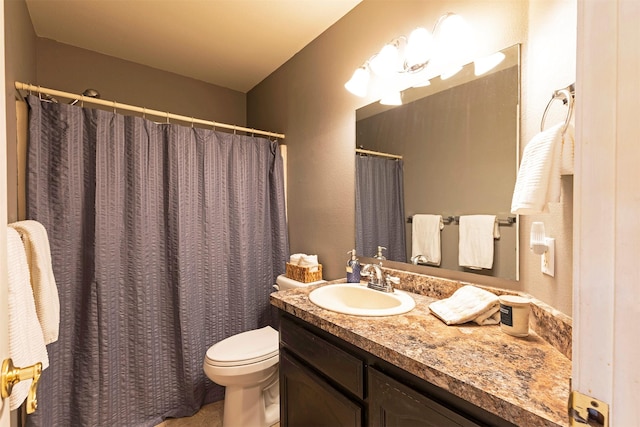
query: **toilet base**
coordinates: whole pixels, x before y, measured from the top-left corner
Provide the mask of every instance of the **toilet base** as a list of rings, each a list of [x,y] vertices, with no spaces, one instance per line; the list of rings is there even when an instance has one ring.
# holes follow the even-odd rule
[[[225,387],[225,395],[223,419],[223,427],[269,427],[275,424],[279,421],[279,385],[277,371],[273,380],[267,386],[243,387],[231,385]]]

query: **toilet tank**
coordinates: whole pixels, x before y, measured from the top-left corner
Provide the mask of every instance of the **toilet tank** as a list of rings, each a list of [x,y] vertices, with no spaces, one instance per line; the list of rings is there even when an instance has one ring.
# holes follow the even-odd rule
[[[323,280],[307,283],[300,282],[286,277],[285,275],[281,275],[276,278],[276,283],[274,286],[274,291],[292,289],[314,285],[324,283],[327,281]]]

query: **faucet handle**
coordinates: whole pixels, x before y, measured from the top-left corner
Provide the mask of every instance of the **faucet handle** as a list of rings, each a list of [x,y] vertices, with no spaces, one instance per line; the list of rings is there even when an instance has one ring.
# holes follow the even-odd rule
[[[400,283],[400,278],[395,276],[392,276],[388,274],[385,275],[385,280],[387,284],[394,284],[396,285]]]

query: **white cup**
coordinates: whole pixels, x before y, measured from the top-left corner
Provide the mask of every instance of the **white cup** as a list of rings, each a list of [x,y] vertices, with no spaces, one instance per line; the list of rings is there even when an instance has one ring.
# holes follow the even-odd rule
[[[502,331],[513,336],[520,337],[526,337],[529,333],[529,323],[530,303],[529,299],[518,296],[504,295],[499,297],[500,305],[500,325]]]

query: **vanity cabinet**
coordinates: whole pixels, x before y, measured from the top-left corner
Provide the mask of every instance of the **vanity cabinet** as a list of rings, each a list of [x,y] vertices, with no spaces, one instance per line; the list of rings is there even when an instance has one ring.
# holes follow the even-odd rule
[[[452,411],[410,388],[373,368],[368,368],[368,405],[369,425],[382,427],[401,426],[424,427],[463,426],[476,426],[480,425]]]
[[[300,319],[280,311],[279,315],[280,343],[280,393],[281,427],[340,426],[378,426],[382,427],[401,426],[436,426],[440,427],[457,426],[514,426],[495,415],[487,412],[367,352]]]
[[[362,426],[362,405],[353,401],[311,370],[284,349],[280,355],[281,426],[334,426],[357,427]]]

